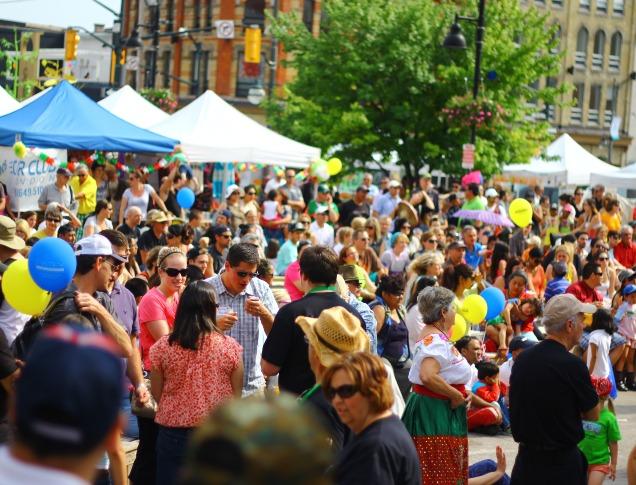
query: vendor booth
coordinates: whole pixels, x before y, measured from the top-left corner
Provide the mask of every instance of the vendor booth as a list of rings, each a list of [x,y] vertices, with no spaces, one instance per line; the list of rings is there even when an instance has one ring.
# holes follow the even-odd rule
[[[113,114],[126,121],[134,125],[142,128],[146,128],[159,123],[169,118],[169,114],[163,111],[147,100],[127,84],[115,92],[98,102],[98,104]]]

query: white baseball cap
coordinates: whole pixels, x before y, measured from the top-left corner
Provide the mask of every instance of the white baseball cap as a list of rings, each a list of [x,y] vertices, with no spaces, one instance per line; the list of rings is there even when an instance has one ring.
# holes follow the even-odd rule
[[[391,180],[389,183],[388,187],[390,188],[401,187],[402,185],[399,181],[395,180]]]
[[[78,256],[82,255],[97,256],[108,256],[120,262],[126,262],[125,258],[114,253],[113,252],[111,242],[105,237],[98,234],[93,234],[93,235],[83,238],[75,244],[75,255]]]
[[[230,197],[234,192],[241,192],[241,190],[239,186],[235,184],[230,184],[226,189],[225,197],[226,199]]]
[[[497,190],[491,187],[486,190],[485,195],[487,198],[490,197],[498,197],[499,194],[498,194]]]

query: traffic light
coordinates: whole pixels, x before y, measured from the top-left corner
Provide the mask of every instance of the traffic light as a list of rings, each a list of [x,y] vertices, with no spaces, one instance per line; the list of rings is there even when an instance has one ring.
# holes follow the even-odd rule
[[[245,28],[245,52],[244,59],[246,63],[260,64],[261,48],[261,31],[260,27],[256,25],[254,25]]]
[[[127,52],[126,48],[122,48],[121,50],[119,62],[121,66],[126,64],[126,60]]]
[[[73,29],[67,29],[65,36],[65,60],[70,61],[76,59],[78,47],[80,38],[78,31]]]

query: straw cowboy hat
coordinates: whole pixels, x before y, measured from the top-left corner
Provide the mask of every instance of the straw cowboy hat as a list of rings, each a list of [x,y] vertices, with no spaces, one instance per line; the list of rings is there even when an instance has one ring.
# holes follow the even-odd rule
[[[323,310],[318,318],[313,318],[301,316],[296,319],[296,323],[300,326],[307,338],[310,346],[312,346],[322,365],[328,367],[340,359],[340,357],[346,354],[359,351],[369,351],[370,346],[369,338],[360,325],[360,321],[343,307],[338,306]]]

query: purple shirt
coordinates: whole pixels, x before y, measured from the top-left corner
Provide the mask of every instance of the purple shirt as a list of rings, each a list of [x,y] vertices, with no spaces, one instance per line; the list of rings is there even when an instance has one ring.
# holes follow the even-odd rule
[[[133,336],[138,336],[139,332],[139,321],[137,307],[135,299],[131,292],[118,282],[115,282],[112,292],[109,294],[114,310],[114,317],[124,328],[128,335]],[[124,379],[125,393],[127,393],[131,383],[125,372],[127,367],[127,359],[122,359],[124,372]]]

